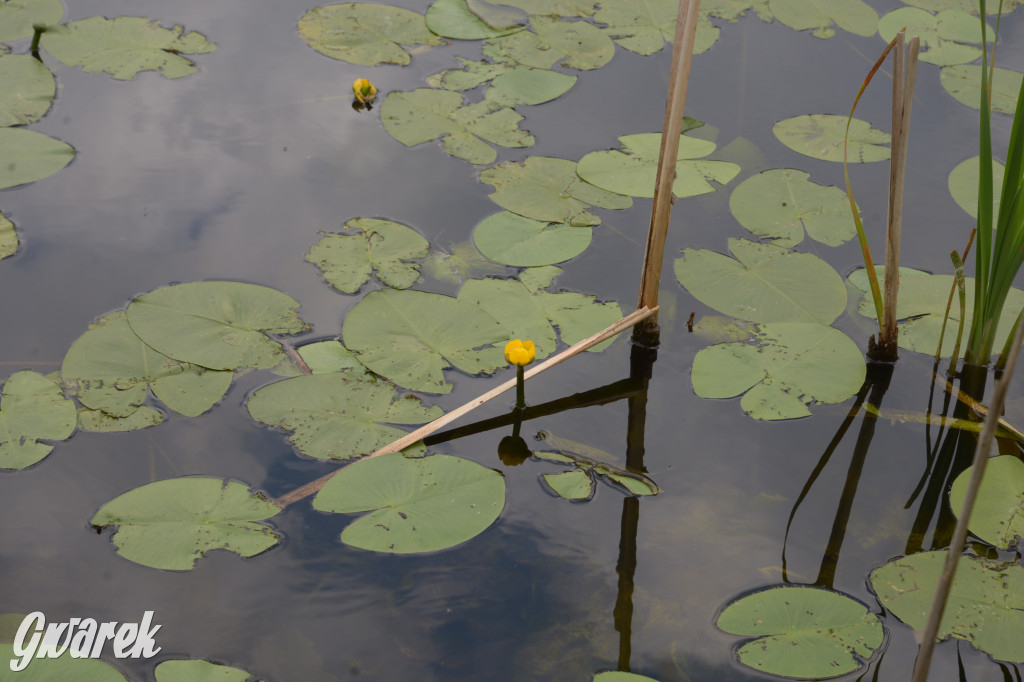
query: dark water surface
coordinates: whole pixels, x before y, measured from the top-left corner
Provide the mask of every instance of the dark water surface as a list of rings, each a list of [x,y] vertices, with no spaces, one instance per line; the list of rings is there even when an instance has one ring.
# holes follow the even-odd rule
[[[718,609],[742,592],[781,582],[786,517],[850,405],[817,407],[813,418],[779,423],[756,423],[743,415],[737,400],[705,401],[694,396],[688,376],[694,355],[706,343],[685,330],[688,316],[712,313],[676,283],[668,260],[663,285],[663,337],[648,394],[645,465],[664,493],[637,503],[603,484],[588,504],[570,504],[543,491],[538,474],[558,470],[544,463],[504,468],[494,453],[507,428],[434,447],[503,470],[508,487],[506,510],[494,527],[468,543],[433,556],[382,556],[341,545],[337,537],[350,518],[313,512],[307,501],[272,519],[286,541],[251,561],[214,551],[189,572],[157,571],[125,561],[87,523],[102,504],[149,481],[194,474],[230,477],[277,496],[334,468],[296,455],[283,436],[254,424],[243,407],[247,394],[277,377],[257,371],[239,378],[220,405],[197,419],[171,416],[159,427],[127,434],[77,433],[37,467],[0,476],[2,612],[42,611],[54,622],[77,616],[129,622],[154,609],[163,657],[201,657],[243,667],[269,682],[337,680],[584,680],[619,665],[625,612],[617,572],[623,509],[639,508],[629,658],[632,670],[666,682],[762,679],[732,661],[736,640],[713,627]],[[173,282],[227,278],[273,286],[301,301],[310,339],[338,335],[344,314],[360,297],[340,295],[303,258],[321,230],[336,230],[353,217],[381,217],[406,223],[443,248],[469,239],[473,226],[496,209],[472,166],[446,155],[436,142],[406,149],[383,130],[377,114],[350,109],[350,83],[365,75],[385,93],[425,86],[425,76],[456,66],[455,55],[479,58],[478,42],[457,44],[416,55],[411,65],[364,68],[326,58],[304,45],[294,28],[310,0],[141,0],[128,6],[109,0],[66,2],[66,21],[104,14],[146,16],[202,32],[219,50],[197,58],[200,72],[174,82],[148,72],[127,83],[65,67],[44,55],[60,84],[56,104],[32,129],[60,138],[78,150],[72,165],[41,182],[0,192],[0,208],[17,226],[23,249],[0,264],[3,377],[23,368],[50,373],[91,321],[137,295]],[[807,112],[844,114],[883,42],[844,33],[825,41],[750,17],[724,26],[718,44],[695,59],[687,113],[719,129],[719,148],[741,136],[758,147],[728,190],[677,203],[667,251],[671,260],[686,245],[725,251],[727,238],[748,236],[728,211],[728,192],[746,177],[769,168],[798,167],[819,183],[842,185],[842,166],[799,156],[773,139],[771,125]],[[941,89],[937,67],[921,63],[910,139],[903,265],[946,273],[950,249],[962,249],[971,221],[950,198],[945,179],[955,164],[976,153],[977,115]],[[660,130],[670,51],[643,58],[619,48],[611,64],[582,74],[575,88],[553,104],[520,108],[538,143],[529,150],[499,150],[501,161],[537,155],[569,158],[616,145],[616,136]],[[881,612],[865,581],[869,570],[902,553],[917,509],[903,509],[923,470],[927,438],[923,426],[880,421],[867,458],[833,585]],[[641,199],[629,211],[604,211],[590,248],[565,268],[555,285],[634,305],[651,202]],[[786,549],[788,580],[815,582],[860,423],[858,419],[796,515]],[[528,398],[534,405],[628,377],[630,346],[624,337],[603,354],[583,356],[530,382]],[[531,421],[525,431],[542,429],[625,457],[627,405],[622,401]],[[884,404],[911,412],[927,408],[929,361],[905,352]],[[908,680],[914,648],[912,631],[889,615],[884,659],[874,658],[868,673],[882,680]],[[882,163],[852,168],[855,192],[870,227],[884,222],[887,170]],[[1003,23],[1000,65],[1024,71],[1024,15],[1019,11]],[[857,115],[888,131],[889,79],[882,77],[869,90]],[[819,254],[845,276],[860,264],[855,242],[834,249],[806,240],[799,250]],[[965,644],[958,647],[970,680],[1003,680],[997,665]],[[495,384],[459,376],[452,394],[425,400],[450,410]],[[957,644],[939,646],[932,680],[957,680]],[[118,661],[133,680],[153,680],[153,661]],[[866,348],[866,322],[846,315],[836,324]],[[1010,118],[995,116],[996,155],[1005,150]],[[513,400],[507,396],[477,412],[480,419],[505,413]],[[457,287],[426,278],[417,287],[452,294]],[[871,0],[881,15],[901,4]]]

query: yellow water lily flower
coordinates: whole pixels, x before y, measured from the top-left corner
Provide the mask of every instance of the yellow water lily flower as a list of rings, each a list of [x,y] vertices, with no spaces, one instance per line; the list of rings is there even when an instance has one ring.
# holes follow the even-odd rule
[[[534,343],[528,340],[526,342],[516,339],[511,341],[506,345],[504,353],[507,361],[512,364],[519,366],[524,366],[529,364],[535,359],[536,351]]]
[[[365,104],[371,102],[375,99],[377,93],[377,89],[370,81],[364,78],[360,78],[355,80],[352,87],[355,98],[360,102]]]

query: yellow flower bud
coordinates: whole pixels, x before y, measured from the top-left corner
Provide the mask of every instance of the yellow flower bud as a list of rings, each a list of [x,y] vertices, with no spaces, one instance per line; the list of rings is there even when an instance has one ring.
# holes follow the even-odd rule
[[[527,340],[526,342],[516,339],[507,344],[504,352],[506,360],[513,365],[524,366],[530,364],[535,358],[536,353],[534,342]]]
[[[360,102],[365,104],[374,100],[377,93],[375,86],[368,80],[364,78],[360,78],[355,80],[352,87],[355,98]]]

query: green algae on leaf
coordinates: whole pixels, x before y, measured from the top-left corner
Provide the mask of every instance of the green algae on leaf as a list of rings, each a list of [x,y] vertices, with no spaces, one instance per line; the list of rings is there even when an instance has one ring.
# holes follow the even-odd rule
[[[1024,462],[1013,456],[1006,455],[989,458],[981,484],[967,527],[973,535],[988,543],[1001,548],[1024,550]],[[973,465],[959,474],[950,488],[950,507],[958,517],[962,511],[966,492],[973,469]]]
[[[1024,639],[1024,569],[1020,565],[967,556],[961,556],[937,635],[940,640],[950,636],[964,640],[1000,661],[1024,662],[1024,651],[1020,644]],[[920,553],[894,560],[872,571],[870,575],[871,586],[883,606],[899,619],[916,630],[923,630],[936,587],[947,557],[946,550]]]
[[[941,66],[964,64],[982,55],[981,47],[982,35],[978,18],[960,10],[945,10],[936,15],[915,7],[901,7],[885,15],[880,21],[878,27],[880,36],[886,41],[891,41],[898,31],[905,26],[908,37],[919,36],[921,43],[919,57],[921,61]],[[986,30],[991,42],[995,33],[990,25]]]
[[[0,127],[0,158],[3,162],[0,166],[0,189],[21,185],[42,179],[60,170],[70,162],[75,155],[75,151],[70,145],[40,133],[22,128]]]
[[[134,299],[127,309],[127,318],[132,330],[145,343],[171,358],[212,369],[234,369],[242,367],[272,368],[284,357],[280,344],[268,338],[266,334],[294,334],[308,329],[295,312],[300,304],[290,297],[271,288],[239,282],[212,281],[186,283],[161,288]]]
[[[159,663],[154,672],[157,682],[245,682],[251,678],[250,673],[242,669],[214,663],[201,659],[193,659],[191,660],[166,660]]]
[[[439,407],[423,408],[418,398],[410,396],[396,397],[395,385],[376,380],[358,370],[338,373],[304,375],[276,382],[258,390],[248,399],[247,408],[253,419],[270,426],[293,432],[288,440],[304,455],[320,459],[346,459],[366,455],[405,435],[404,431],[386,424],[423,424],[441,416],[443,412]],[[422,443],[409,451],[423,452]]]
[[[8,0],[0,4],[0,41],[13,41],[33,36],[35,25],[50,25],[57,24],[63,18],[64,8],[61,0]]]
[[[157,21],[140,17],[118,17],[114,19],[93,17],[86,19],[48,27],[40,43],[52,55],[67,66],[81,66],[84,71],[92,73],[107,73],[119,80],[130,80],[143,71],[157,71],[166,78],[180,78],[198,71],[194,63],[181,55],[211,53],[217,47],[196,31],[182,35],[183,27],[163,28]]]
[[[0,469],[23,469],[45,458],[54,447],[39,441],[46,440],[58,441],[67,439],[75,431],[76,413],[74,403],[64,397],[59,386],[41,375],[30,371],[22,371],[12,375],[4,381],[0,395]]]
[[[307,261],[317,266],[326,280],[337,289],[345,293],[354,294],[375,274],[385,285],[398,289],[404,289],[413,285],[419,277],[419,266],[408,261],[427,257],[430,243],[416,232],[407,226],[387,220],[359,218],[348,221],[344,228],[358,231],[345,234],[335,233],[322,233],[321,239],[311,247],[306,256]]]
[[[425,21],[429,30],[438,35],[447,38],[461,40],[471,40],[495,38],[522,30],[525,26],[515,26],[503,29],[498,29],[488,25],[467,6],[467,0],[435,0],[427,10],[425,16]]]
[[[0,259],[6,258],[13,255],[17,252],[19,245],[19,241],[13,223],[0,212]]]
[[[114,416],[104,411],[85,408],[78,410],[78,427],[85,431],[102,432],[123,432],[139,430],[161,424],[164,420],[164,415],[157,409],[144,405],[139,407],[126,416],[122,417]]]
[[[974,156],[958,164],[950,173],[948,180],[948,186],[951,194],[957,204],[973,218],[977,218],[979,178],[979,156]],[[993,188],[1000,188],[1003,184],[1005,169],[1004,165],[993,159],[992,166],[992,180]],[[993,216],[998,216],[1000,201],[1000,191],[993,191]]]
[[[980,103],[981,65],[961,64],[943,67],[940,71],[940,80],[946,91],[960,102],[974,109],[979,109]],[[1023,74],[1019,72],[997,67],[989,71],[991,90],[991,110],[1011,115],[1014,114]],[[1000,183],[995,183],[994,187],[1000,187]]]
[[[671,43],[675,35],[678,3],[671,0],[608,0],[600,3],[600,8],[593,18],[595,22],[607,25],[605,32],[625,49],[647,57],[661,50],[666,42]],[[715,43],[719,34],[719,29],[712,25],[706,13],[702,11],[699,16],[693,54],[703,53]]]
[[[349,349],[356,352],[360,361],[372,371],[405,388],[432,393],[448,393],[453,386],[445,381],[443,370],[451,366],[469,374],[490,373],[506,364],[502,350],[490,345],[508,340],[504,330],[494,318],[479,307],[439,294],[410,290],[400,291],[387,289],[369,293],[346,315],[343,327],[343,341]]]
[[[780,121],[773,126],[773,132],[777,139],[792,150],[804,155],[821,160],[842,162],[847,120],[847,116],[821,114],[796,116]],[[858,119],[852,119],[849,128],[848,161],[852,163],[874,162],[889,159],[890,151],[886,145],[890,140],[889,134],[874,128],[868,122]]]
[[[296,349],[298,353],[313,374],[318,374],[338,372],[347,369],[361,368],[362,366],[354,354],[343,346],[338,340],[334,339],[305,345]]]
[[[25,670],[15,673],[9,672],[9,662],[18,660],[20,656],[15,654],[13,643],[0,642],[0,658],[4,663],[0,673],[0,679],[21,682],[42,682],[72,680],[76,682],[128,682],[127,678],[111,665],[103,661],[89,658],[74,658],[69,655],[61,655],[56,658],[33,658]],[[48,643],[44,640],[37,653],[42,655]],[[29,649],[29,645],[25,643],[25,649]]]
[[[40,61],[30,55],[2,55],[0,59],[0,127],[31,124],[39,120],[49,109],[53,102],[56,90],[56,83],[52,73]]]
[[[593,230],[587,226],[574,227],[565,223],[553,223],[535,220],[506,211],[502,211],[487,217],[478,224],[473,233],[473,241],[480,253],[493,261],[512,266],[525,267],[551,265],[569,260],[579,255],[590,245]]]
[[[347,526],[339,538],[344,544],[373,551],[402,554],[438,551],[458,545],[482,533],[498,518],[504,506],[506,485],[501,474],[468,460],[440,454],[419,458],[408,458],[399,453],[392,453],[350,465],[331,478],[313,500],[313,508],[334,513],[368,513]]]
[[[736,187],[730,197],[729,207],[734,217],[748,230],[759,237],[772,240],[777,246],[792,247],[803,241],[805,231],[812,239],[830,246],[837,246],[850,240],[857,234],[851,214],[848,198],[842,190],[833,186],[825,187],[811,181],[808,173],[793,169],[771,169],[751,177]]]
[[[813,36],[820,38],[829,38],[835,34],[834,25],[854,34],[868,37],[874,35],[878,29],[879,19],[877,12],[869,5],[861,0],[769,0],[769,7],[773,17],[785,25],[798,31],[811,30]]]
[[[611,150],[590,152],[580,160],[577,170],[579,176],[588,182],[609,191],[636,197],[653,198],[661,141],[661,133],[623,135],[618,138],[625,152]],[[739,173],[740,167],[731,163],[719,161],[701,161],[693,160],[712,153],[716,146],[713,142],[681,135],[676,165],[676,175],[673,185],[673,194],[678,197],[696,196],[713,192],[716,188],[711,182],[721,185],[727,184]]]
[[[527,66],[543,69],[547,69],[557,63],[563,66],[584,70],[597,69],[611,60],[615,52],[614,43],[606,34],[592,24],[582,21],[563,21],[556,17],[536,15],[529,20],[533,31],[526,30],[490,40],[484,47],[484,54],[497,61],[512,61]]]
[[[393,6],[367,3],[348,3],[322,6],[308,11],[298,23],[299,36],[313,49],[329,57],[367,66],[388,63],[407,65],[411,60],[409,51],[402,46],[437,45],[445,42],[429,30],[422,14]]]
[[[765,673],[779,676],[806,679],[825,679],[847,674],[862,669],[864,660],[883,644],[884,631],[878,617],[862,604],[841,593],[810,586],[786,586],[771,588],[750,594],[731,602],[718,617],[716,625],[726,633],[757,638],[746,642],[735,651],[740,663]]]

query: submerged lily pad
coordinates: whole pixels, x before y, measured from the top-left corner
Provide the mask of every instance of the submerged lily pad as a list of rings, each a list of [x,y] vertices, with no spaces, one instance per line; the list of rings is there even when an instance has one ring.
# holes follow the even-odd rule
[[[825,679],[847,674],[863,668],[863,659],[869,658],[883,643],[884,631],[878,618],[867,607],[844,594],[814,587],[787,586],[767,589],[743,597],[730,603],[718,617],[717,626],[727,633],[758,638],[741,645],[735,653],[742,664],[768,674],[805,679]]]
[[[820,114],[798,116],[780,121],[773,126],[773,132],[778,140],[794,151],[813,158],[842,163],[847,121],[847,116]],[[890,140],[889,134],[874,128],[868,122],[854,118],[850,123],[847,161],[854,163],[860,163],[887,160],[891,154],[887,145]]]
[[[486,218],[477,225],[473,234],[473,241],[479,251],[489,259],[508,265],[524,267],[550,265],[570,260],[586,250],[592,239],[592,229],[587,226],[574,227],[565,223],[552,223],[534,220],[503,210]]]
[[[33,36],[34,30],[34,25],[53,25],[59,23],[64,13],[64,8],[61,0],[8,0],[0,4],[0,41],[13,41]]]
[[[4,382],[0,399],[0,469],[23,469],[45,458],[54,447],[39,440],[65,440],[75,431],[76,410],[73,402],[64,397],[58,385],[43,376],[31,371],[21,371],[11,376]]]
[[[245,682],[251,678],[250,674],[245,670],[200,659],[191,660],[166,660],[158,664],[154,672],[157,682]]]
[[[1012,455],[994,457],[988,460],[968,526],[971,533],[986,542],[1004,549],[1024,548],[1024,463]],[[961,513],[973,466],[965,470],[954,480],[950,492],[950,506],[958,517]]]
[[[679,4],[673,0],[607,0],[600,3],[600,8],[594,17],[594,22],[607,25],[605,32],[624,48],[641,55],[647,56],[659,51],[674,39]],[[699,16],[693,54],[700,54],[710,48],[718,39],[719,29],[713,25],[703,10]]]
[[[861,0],[769,0],[769,6],[772,16],[785,25],[798,31],[811,30],[813,36],[820,38],[829,38],[835,34],[834,25],[854,34],[868,37],[874,35],[878,27],[879,18],[877,12],[869,5]]]
[[[980,109],[981,85],[981,65],[961,64],[942,68],[940,72],[940,80],[946,91],[960,102],[975,109]],[[1019,72],[997,67],[989,70],[991,89],[991,110],[1011,115],[1015,112],[1017,100],[1024,74]]]
[[[429,250],[429,242],[412,229],[401,224],[386,220],[360,218],[348,221],[345,225],[345,229],[353,229],[358,232],[345,234],[325,233],[306,255],[306,260],[316,265],[329,283],[341,292],[354,294],[375,274],[385,285],[398,289],[404,289],[413,285],[419,277],[419,266],[408,261],[427,257]]]
[[[878,27],[879,33],[886,42],[891,41],[899,30],[906,26],[908,37],[919,36],[921,43],[919,57],[921,61],[942,66],[962,64],[972,61],[983,54],[980,46],[982,38],[979,18],[959,10],[947,10],[935,15],[915,7],[901,7],[885,15],[880,21]],[[994,31],[990,25],[987,30],[989,42],[993,40]]]
[[[344,320],[343,339],[348,348],[358,353],[360,361],[371,370],[406,388],[432,393],[448,393],[453,387],[445,381],[443,370],[451,365],[468,374],[489,373],[506,365],[502,350],[489,345],[507,340],[504,330],[494,318],[476,306],[445,295],[409,290],[378,290],[370,293],[354,306]]]
[[[6,258],[13,255],[17,252],[19,245],[19,241],[13,223],[0,212],[0,259]]]
[[[779,322],[758,325],[755,345],[740,343],[719,344],[700,350],[694,358],[691,378],[695,393],[702,398],[732,398],[742,394],[741,407],[751,417],[761,420],[774,420],[800,418],[811,414],[807,406],[812,403],[839,404],[854,395],[862,385],[866,374],[864,359],[860,350],[850,338],[838,330],[823,324]]]
[[[56,90],[56,83],[52,73],[41,62],[30,55],[0,55],[0,126],[28,125],[37,121],[48,111],[53,102]]]
[[[39,180],[57,172],[69,163],[75,155],[75,151],[70,145],[40,133],[22,128],[0,127],[0,158],[3,162],[0,166],[0,189],[25,184]]]
[[[525,30],[488,41],[484,48],[484,54],[497,61],[511,61],[527,66],[543,69],[547,69],[557,63],[563,66],[584,70],[597,69],[611,60],[615,52],[614,43],[606,34],[592,24],[582,21],[563,21],[556,17],[536,15],[529,20],[533,31]]]
[[[154,482],[126,492],[103,506],[89,523],[96,527],[118,526],[112,538],[118,548],[117,553],[129,560],[149,567],[173,570],[192,570],[197,560],[211,550],[226,549],[247,558],[265,551],[276,544],[281,537],[269,526],[258,522],[276,515],[281,510],[271,502],[253,493],[247,485],[238,482],[206,477],[187,477]]]
[[[465,40],[488,39],[510,34],[523,29],[523,25],[504,29],[497,29],[488,25],[469,9],[466,0],[435,0],[427,10],[425,16],[426,25],[433,33],[447,38]]]
[[[421,458],[407,458],[398,452],[355,463],[334,476],[313,499],[313,508],[334,513],[370,512],[349,525],[341,534],[342,543],[373,551],[402,554],[438,551],[463,543],[486,530],[499,516],[504,506],[505,482],[499,473],[468,460],[439,454]]]
[[[387,5],[364,3],[349,3],[323,6],[308,11],[298,23],[299,36],[313,49],[329,57],[367,66],[388,63],[407,65],[411,60],[409,51],[401,46],[436,45],[444,42],[428,29],[423,15],[413,11]]]
[[[103,661],[87,658],[74,658],[69,655],[62,655],[56,658],[33,658],[25,669],[19,672],[9,672],[9,662],[21,658],[15,652],[13,643],[0,642],[0,659],[5,663],[0,673],[0,679],[30,682],[47,682],[51,680],[74,680],[74,682],[128,682],[127,678],[111,665]],[[42,654],[46,645],[45,640],[40,646],[38,653]],[[25,649],[32,653],[29,643],[24,643]],[[0,22],[4,21],[0,14]]]
[[[937,636],[940,641],[950,636],[967,641],[975,647],[1001,661],[1024,662],[1024,649],[1019,645],[1024,639],[1024,568],[1014,563],[1005,563],[963,555],[960,560]],[[935,551],[916,554],[892,561],[870,573],[871,585],[881,603],[895,616],[916,630],[923,630],[939,578],[947,557],[947,551]]]
[[[198,71],[194,63],[181,55],[211,53],[217,47],[196,31],[183,35],[183,27],[179,25],[170,29],[161,27],[157,21],[139,17],[118,17],[114,19],[93,17],[86,19],[48,27],[40,43],[52,55],[67,66],[81,66],[84,71],[92,73],[107,73],[119,80],[130,80],[143,71],[153,70],[168,78],[180,78]]]
[[[948,185],[952,196],[959,206],[973,218],[977,219],[979,180],[979,156],[974,156],[958,164],[950,173],[948,180]],[[1000,201],[1000,189],[1003,184],[1005,169],[1004,165],[993,159],[992,166],[993,196],[993,217],[998,216]]]

